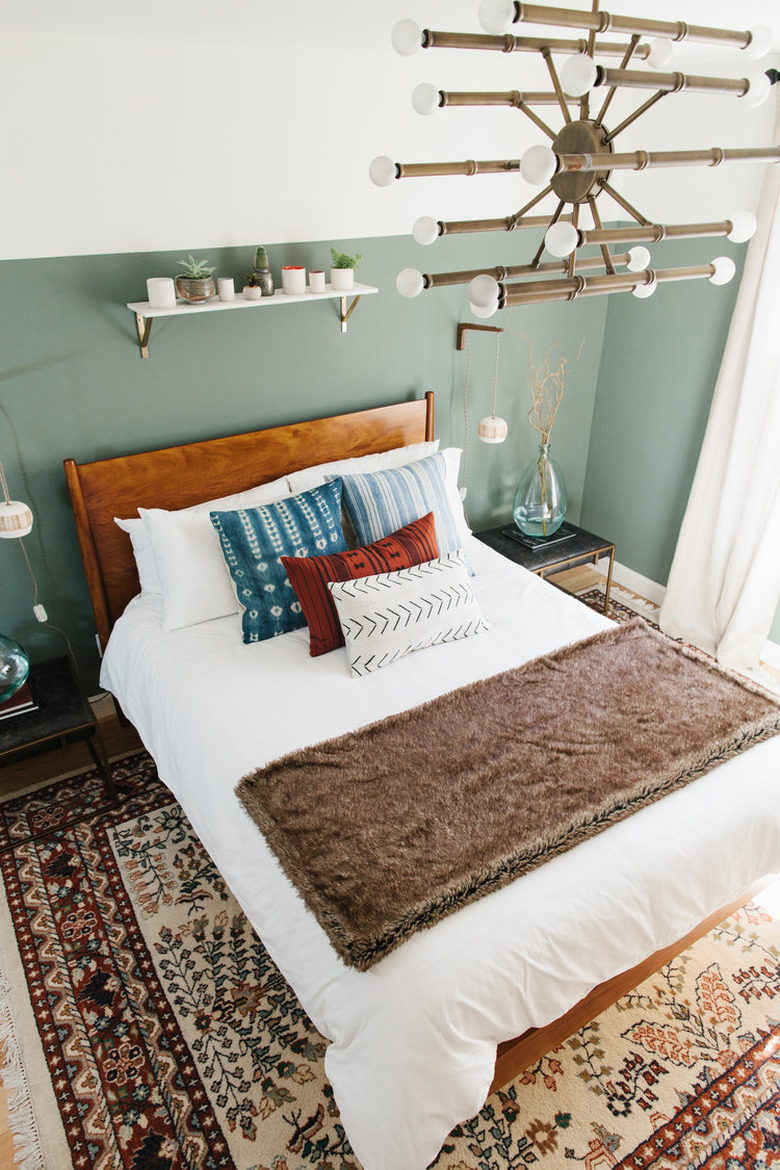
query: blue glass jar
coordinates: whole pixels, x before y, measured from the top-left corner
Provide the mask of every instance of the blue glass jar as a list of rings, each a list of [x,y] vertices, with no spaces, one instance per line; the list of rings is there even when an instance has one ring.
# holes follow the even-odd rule
[[[567,501],[565,482],[560,466],[549,455],[549,443],[541,443],[537,456],[525,468],[515,494],[513,510],[514,521],[520,531],[529,536],[540,538],[551,536],[560,528],[565,516]]]
[[[20,645],[7,636],[0,634],[0,703],[10,698],[20,689],[27,679],[29,671],[29,658]]]

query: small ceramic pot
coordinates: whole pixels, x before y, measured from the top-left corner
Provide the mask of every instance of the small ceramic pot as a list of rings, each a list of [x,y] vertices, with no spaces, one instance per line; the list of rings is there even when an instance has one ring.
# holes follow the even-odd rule
[[[325,274],[323,270],[310,270],[309,275],[309,285],[311,293],[322,293],[326,292]]]
[[[347,291],[353,287],[354,283],[354,269],[350,268],[331,268],[330,272],[331,278],[331,286],[334,291]]]
[[[305,293],[306,289],[306,268],[303,266],[283,266],[281,270],[283,292],[292,295],[300,295]]]
[[[263,295],[263,291],[261,287],[257,285],[246,285],[243,289],[243,297],[248,300],[257,300],[261,299]]]
[[[198,304],[206,302],[215,295],[215,287],[214,280],[210,277],[195,279],[178,276],[175,279],[176,290],[180,298],[190,304]]]

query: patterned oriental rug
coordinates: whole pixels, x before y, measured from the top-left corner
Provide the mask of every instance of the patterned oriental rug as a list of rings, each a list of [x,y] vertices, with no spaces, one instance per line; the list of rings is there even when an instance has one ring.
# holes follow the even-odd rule
[[[101,814],[102,784],[95,773],[85,773],[5,803],[0,818],[0,845],[66,816],[76,801],[95,806],[91,820],[35,845],[21,845],[0,858],[9,907],[0,916],[0,950],[7,1002],[0,1014],[11,1069],[17,1044],[22,1059],[9,1075],[14,1123],[27,1144],[26,1170],[76,1168],[296,1170],[358,1170],[322,1069],[325,1045],[266,953],[144,752],[114,765],[123,811]],[[453,1131],[435,1165],[438,1170],[501,1170],[538,1164],[551,1170],[579,1162],[586,1168],[762,1167],[780,1163],[780,925],[758,906],[747,907],[543,1059],[506,1089],[493,1095],[477,1117]]]

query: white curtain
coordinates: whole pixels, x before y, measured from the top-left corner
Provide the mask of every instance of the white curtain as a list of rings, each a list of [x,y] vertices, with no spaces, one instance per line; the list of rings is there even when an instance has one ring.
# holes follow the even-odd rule
[[[758,213],[758,231],[751,242],[695,477],[681,529],[660,618],[661,629],[716,656],[723,665],[742,672],[755,671],[780,598],[780,163],[768,166]]]

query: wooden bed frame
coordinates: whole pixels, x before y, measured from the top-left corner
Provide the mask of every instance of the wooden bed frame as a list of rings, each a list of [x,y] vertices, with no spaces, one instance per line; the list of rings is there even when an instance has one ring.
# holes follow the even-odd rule
[[[434,397],[429,391],[424,398],[358,412],[82,464],[68,458],[64,463],[89,590],[101,641],[105,646],[115,621],[140,587],[129,537],[114,522],[114,517],[135,518],[138,506],[175,509],[244,490],[302,468],[329,461],[365,455],[433,439]],[[747,891],[674,944],[649,956],[646,960],[595,988],[568,1012],[544,1028],[533,1029],[499,1046],[491,1091],[505,1085],[655,971],[741,906],[756,891]]]

